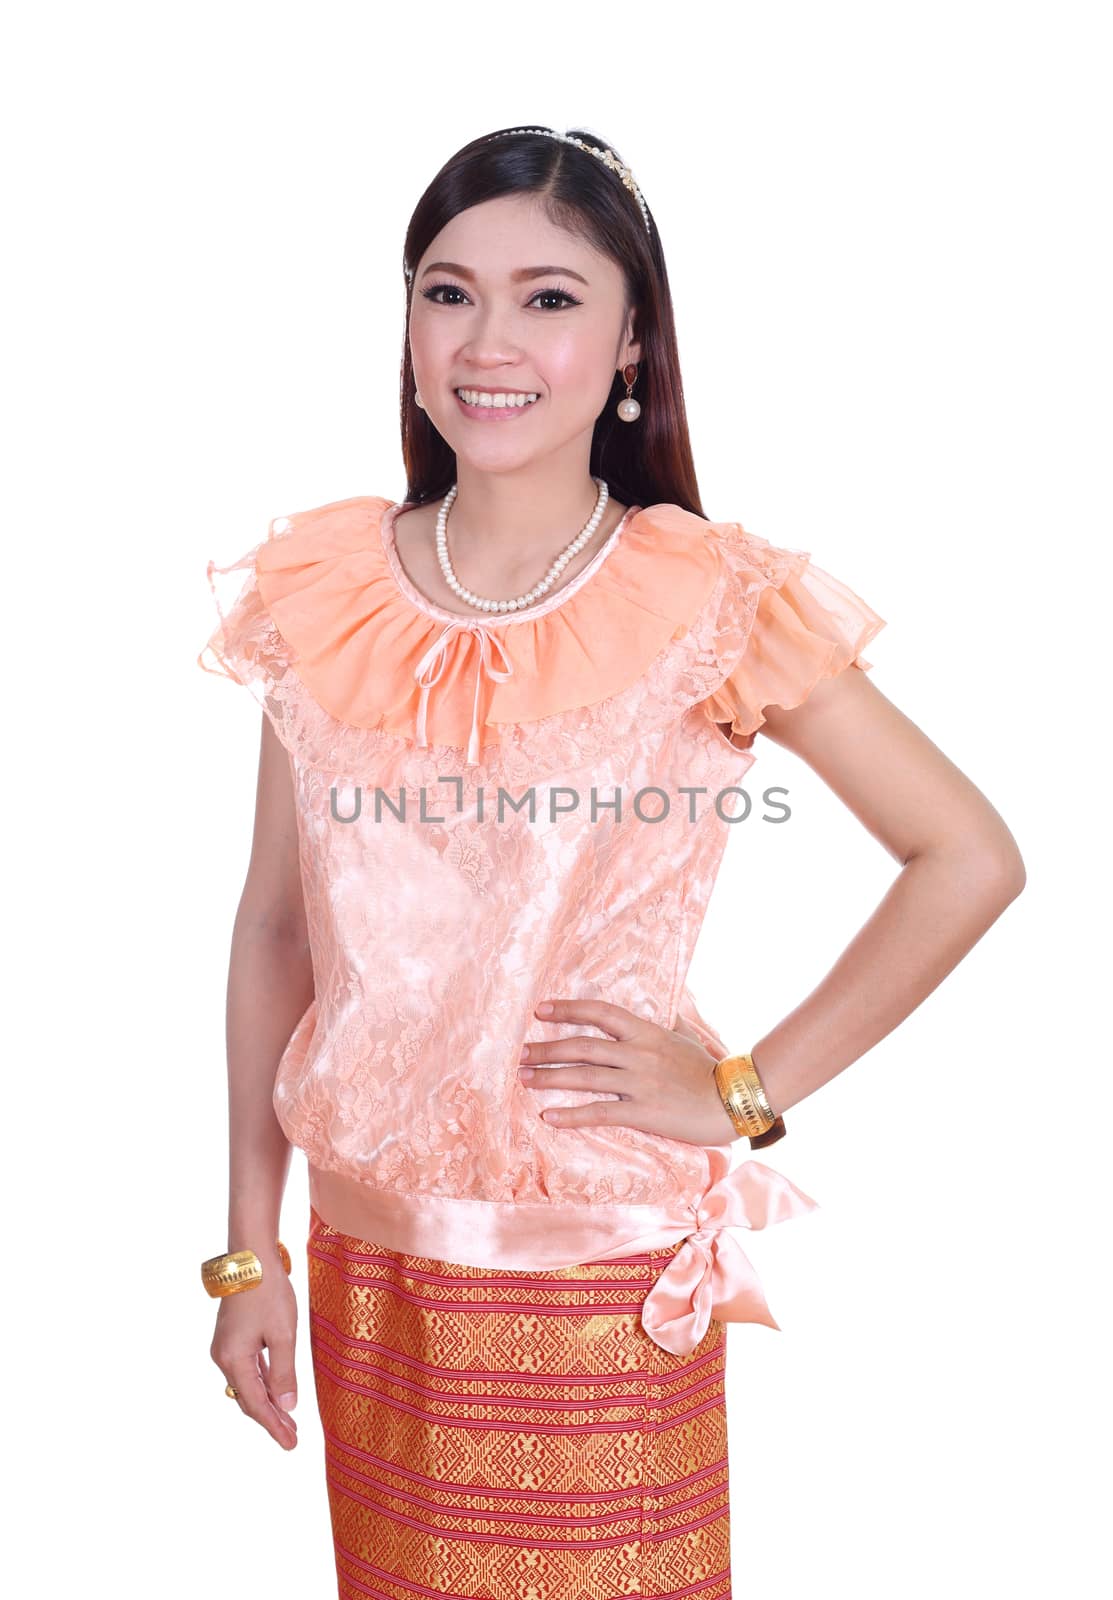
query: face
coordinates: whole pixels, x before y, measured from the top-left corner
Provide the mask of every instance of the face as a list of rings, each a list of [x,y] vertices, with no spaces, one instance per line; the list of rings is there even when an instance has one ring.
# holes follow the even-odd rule
[[[624,315],[624,285],[620,268],[582,238],[552,224],[533,197],[516,195],[491,200],[458,214],[442,229],[415,267],[408,329],[415,385],[432,423],[461,460],[487,470],[507,470],[553,452],[582,452],[585,471],[595,422],[606,402],[617,370],[640,357],[640,347],[629,339],[631,318]],[[465,403],[456,392],[460,388],[512,395],[537,395],[529,405]]]

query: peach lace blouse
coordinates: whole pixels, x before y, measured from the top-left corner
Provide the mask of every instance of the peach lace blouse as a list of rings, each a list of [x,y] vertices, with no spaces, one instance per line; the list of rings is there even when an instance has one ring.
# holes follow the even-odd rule
[[[330,1225],[399,1250],[482,1267],[545,1270],[679,1246],[644,1301],[643,1325],[659,1345],[680,1355],[698,1345],[712,1317],[778,1326],[733,1229],[762,1227],[813,1209],[816,1203],[779,1172],[751,1158],[730,1167],[732,1145],[706,1148],[620,1126],[570,1129],[544,1123],[541,1108],[596,1099],[591,1092],[527,1088],[517,1080],[521,1044],[596,1030],[538,1019],[533,1007],[545,996],[603,998],[669,1028],[687,1029],[719,1057],[729,1051],[698,1011],[685,979],[753,752],[738,743],[761,726],[766,705],[797,706],[817,682],[850,666],[885,621],[804,552],[776,547],[732,522],[711,522],[669,503],[632,507],[591,562],[569,582],[525,611],[462,617],[425,599],[402,568],[392,535],[399,504],[360,495],[273,521],[265,538],[228,567],[207,566],[219,622],[197,660],[248,688],[290,755],[316,992],[278,1063],[272,1103],[284,1132],[308,1157],[311,1202]]]

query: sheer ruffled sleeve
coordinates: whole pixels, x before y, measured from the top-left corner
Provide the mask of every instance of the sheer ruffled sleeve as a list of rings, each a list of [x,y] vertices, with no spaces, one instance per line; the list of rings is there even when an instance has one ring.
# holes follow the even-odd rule
[[[289,649],[263,602],[258,581],[259,558],[270,542],[287,534],[292,526],[290,518],[278,518],[270,523],[266,537],[229,565],[220,567],[211,559],[205,569],[218,621],[197,658],[197,665],[206,671],[220,675],[244,686],[269,718],[282,743],[294,749],[300,701],[304,699],[292,667]]]
[[[213,559],[207,562],[206,576],[218,620],[197,658],[197,664],[203,669],[246,685],[258,656],[257,640],[263,623],[263,611],[254,579],[255,561],[259,547],[257,543],[238,560],[221,568]],[[237,593],[222,581],[232,573],[242,573]]]
[[[859,653],[887,623],[850,587],[812,561],[809,553],[778,548],[732,525],[732,537],[722,542],[722,556],[737,581],[728,597],[724,634],[726,658],[734,662],[720,687],[701,703],[710,720],[728,725],[732,742],[745,746],[764,721],[766,707],[792,708],[801,704],[819,681],[834,676],[850,665],[869,671],[873,665]]]

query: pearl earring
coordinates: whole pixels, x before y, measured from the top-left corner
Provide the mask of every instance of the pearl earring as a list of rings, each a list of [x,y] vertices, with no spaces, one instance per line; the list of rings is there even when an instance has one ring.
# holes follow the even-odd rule
[[[419,393],[415,389],[414,396],[415,404],[424,410],[424,405]]]
[[[632,388],[637,375],[637,364],[629,363],[622,370],[622,377],[627,389],[626,396],[618,404],[616,409],[619,417],[626,422],[633,422],[641,415],[641,405],[632,398]]]

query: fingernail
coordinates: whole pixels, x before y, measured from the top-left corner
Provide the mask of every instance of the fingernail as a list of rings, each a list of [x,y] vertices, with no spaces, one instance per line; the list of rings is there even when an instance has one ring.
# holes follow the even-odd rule
[[[285,1411],[292,1411],[295,1407],[297,1403],[297,1395],[293,1392],[288,1392],[278,1396],[278,1403]]]
[[[536,1010],[539,1015],[547,1015],[551,1013],[553,1008],[552,1004],[546,1001],[538,1004]]]

